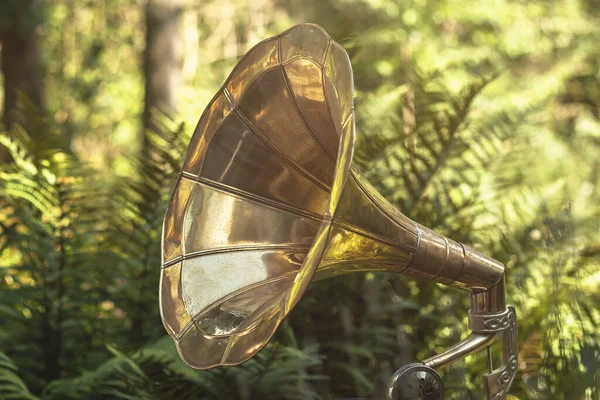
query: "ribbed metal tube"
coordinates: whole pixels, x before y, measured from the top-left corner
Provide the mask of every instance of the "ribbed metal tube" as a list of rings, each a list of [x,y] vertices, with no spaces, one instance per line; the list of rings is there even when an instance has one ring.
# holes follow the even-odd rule
[[[498,261],[483,255],[470,247],[439,234],[424,226],[417,224],[419,236],[418,248],[410,266],[404,273],[421,278],[435,281],[443,284],[466,288],[482,292],[492,288],[502,279],[504,272],[504,265]]]

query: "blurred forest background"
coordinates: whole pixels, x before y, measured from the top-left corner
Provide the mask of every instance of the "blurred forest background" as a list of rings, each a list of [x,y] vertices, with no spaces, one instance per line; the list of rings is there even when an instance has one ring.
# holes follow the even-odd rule
[[[0,6],[2,128],[0,135],[0,399],[152,399],[175,398],[218,399],[278,399],[381,398],[390,375],[403,364],[427,357],[467,335],[468,293],[391,274],[356,274],[314,283],[265,350],[242,366],[198,372],[184,366],[160,322],[158,304],[161,223],[190,136],[202,111],[242,54],[258,41],[303,21],[319,23],[348,50],[354,68],[358,142],[356,160],[378,190],[411,218],[507,263],[508,299],[518,312],[520,362],[511,393],[513,399],[600,399],[600,3],[596,0],[437,0],[2,0]],[[487,371],[486,356],[479,353],[442,371],[449,399],[483,399],[481,375]]]

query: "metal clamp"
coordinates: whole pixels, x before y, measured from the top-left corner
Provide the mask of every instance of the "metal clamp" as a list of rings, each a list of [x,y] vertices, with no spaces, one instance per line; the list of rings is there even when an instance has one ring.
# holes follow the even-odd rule
[[[516,374],[518,363],[517,336],[517,328],[516,313],[514,307],[509,306],[505,316],[500,320],[489,319],[487,325],[488,328],[494,325],[501,327],[503,338],[503,350],[502,365],[489,373],[484,375],[484,386],[488,400],[503,400],[507,398],[508,392]]]
[[[475,332],[499,332],[508,329],[510,318],[510,309],[508,308],[501,313],[493,314],[476,314],[469,311],[469,328]]]

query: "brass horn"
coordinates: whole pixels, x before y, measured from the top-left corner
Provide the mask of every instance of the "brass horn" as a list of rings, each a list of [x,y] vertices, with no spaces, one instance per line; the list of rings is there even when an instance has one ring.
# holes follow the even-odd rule
[[[399,369],[389,382],[388,398],[403,399],[410,380],[428,378],[439,398],[443,398],[443,384],[434,370],[490,345],[498,333],[503,334],[503,365],[483,377],[488,398],[505,399],[517,369],[516,320],[514,309],[505,305],[503,264],[412,221],[393,207],[367,181],[352,162],[355,136],[352,65],[343,47],[331,39],[323,29],[313,24],[301,24],[256,45],[243,57],[203,113],[191,141],[186,158],[167,209],[163,229],[160,305],[162,320],[184,361],[193,368],[202,369],[242,363],[252,357],[268,342],[283,319],[298,302],[311,281],[358,271],[391,271],[471,290],[472,306],[469,315],[470,336],[443,353]]]

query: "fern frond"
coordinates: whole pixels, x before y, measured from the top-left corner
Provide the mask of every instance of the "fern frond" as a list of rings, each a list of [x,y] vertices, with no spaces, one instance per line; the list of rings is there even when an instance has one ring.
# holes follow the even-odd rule
[[[0,353],[0,396],[2,399],[29,400],[36,400],[39,398],[33,395],[32,395],[23,381],[18,374],[18,369],[9,357],[7,357],[4,353]]]

